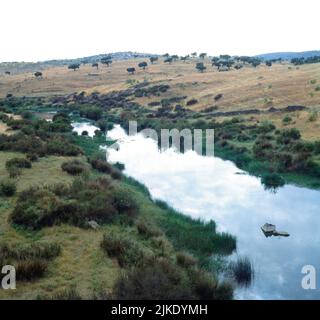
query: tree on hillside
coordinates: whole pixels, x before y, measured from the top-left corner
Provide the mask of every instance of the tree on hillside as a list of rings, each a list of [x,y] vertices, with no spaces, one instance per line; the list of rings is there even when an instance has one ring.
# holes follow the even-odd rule
[[[243,66],[242,64],[237,64],[233,67],[237,70],[239,70],[244,67]]]
[[[76,63],[68,65],[68,69],[71,69],[75,71],[75,70],[80,68],[80,64],[79,63]]]
[[[155,63],[154,62],[158,61],[158,57],[150,57],[149,59],[151,64]]]
[[[266,60],[266,66],[271,67],[272,65],[272,61],[268,60],[267,62]]]
[[[179,59],[179,56],[177,55],[173,55],[171,56],[172,60],[174,60],[175,61]]]
[[[189,55],[185,56],[181,56],[180,59],[181,61],[185,62],[189,57]]]
[[[90,62],[86,59],[82,60],[81,59],[81,64],[84,64],[85,65],[89,63]]]
[[[198,62],[196,65],[196,69],[200,72],[202,73],[205,69],[206,71],[206,68],[203,63],[204,62]]]
[[[197,56],[197,52],[195,52],[191,53],[192,58],[193,57],[196,57]]]
[[[144,71],[147,66],[148,65],[147,62],[143,61],[144,62],[140,62],[138,65],[138,67],[142,68]]]
[[[170,56],[169,53],[167,53],[163,54],[164,59],[165,58],[168,58]]]
[[[261,63],[261,61],[257,59],[256,59],[251,62],[251,63],[253,67],[256,67],[260,65]]]
[[[127,72],[131,74],[135,74],[133,73],[137,70],[133,67],[129,67],[131,68],[127,68]]]
[[[231,56],[227,54],[223,54],[225,55],[220,55],[220,59],[227,60],[231,58]]]
[[[207,53],[200,53],[199,56],[202,60],[203,59],[206,57]]]
[[[43,76],[42,72],[37,71],[37,72],[34,73],[34,76],[37,78],[42,78],[42,74]]]
[[[169,57],[165,59],[164,62],[164,63],[168,63],[171,64],[173,60],[172,57]]]
[[[105,57],[101,59],[101,63],[107,65],[109,67],[112,62],[111,57],[109,56],[107,57]]]
[[[92,67],[96,67],[97,70],[99,66],[99,64],[97,62],[96,63],[92,63]]]

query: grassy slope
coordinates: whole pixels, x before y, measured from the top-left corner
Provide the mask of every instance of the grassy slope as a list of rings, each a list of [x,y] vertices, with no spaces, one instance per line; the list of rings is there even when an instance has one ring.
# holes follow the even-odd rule
[[[16,290],[0,290],[0,299],[24,299],[49,298],[71,287],[75,287],[82,297],[91,298],[93,294],[103,289],[110,292],[121,270],[116,259],[112,259],[105,255],[100,248],[100,242],[104,234],[114,230],[119,234],[125,234],[135,239],[151,250],[155,250],[151,245],[149,240],[142,239],[134,226],[130,226],[114,224],[105,225],[96,231],[83,229],[67,225],[61,225],[48,228],[44,228],[39,231],[29,231],[9,224],[8,218],[17,197],[9,198],[0,197],[0,232],[1,242],[19,245],[37,242],[59,243],[62,247],[62,254],[50,263],[48,271],[43,278],[30,282],[19,282]],[[18,192],[32,185],[40,184],[50,184],[60,182],[71,182],[72,178],[60,169],[61,164],[66,160],[71,158],[49,156],[38,160],[31,169],[24,169],[18,180]],[[121,183],[128,185],[140,205],[140,219],[160,225],[167,216],[169,211],[160,208],[149,198],[148,194],[139,184],[133,183],[131,179],[124,179]],[[7,177],[5,163],[8,159],[23,155],[18,153],[0,152],[0,179]],[[179,228],[179,223],[172,228]],[[174,255],[174,250],[169,254]],[[192,226],[192,220],[188,227]]]

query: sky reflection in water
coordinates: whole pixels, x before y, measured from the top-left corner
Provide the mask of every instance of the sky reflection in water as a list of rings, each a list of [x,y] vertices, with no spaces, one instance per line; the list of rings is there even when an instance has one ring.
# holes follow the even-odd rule
[[[242,299],[318,299],[320,295],[320,282],[318,290],[303,290],[301,286],[301,269],[303,265],[312,264],[320,271],[320,196],[320,192],[288,185],[278,190],[276,194],[264,190],[258,178],[246,175],[231,162],[211,157],[202,157],[191,151],[184,154],[179,154],[170,149],[160,154],[155,142],[140,135],[133,137],[128,137],[122,129],[118,127],[109,132],[110,137],[120,139],[120,151],[110,150],[109,160],[113,162],[119,161],[125,164],[125,173],[144,183],[149,189],[153,197],[164,200],[175,208],[192,217],[207,220],[214,219],[217,223],[219,231],[226,231],[236,236],[238,248],[237,254],[249,256],[254,265],[255,273],[255,279],[253,285],[249,288],[236,290],[236,297]],[[285,238],[275,237],[265,238],[260,228],[266,222],[276,224],[278,230],[288,231],[291,237]]]

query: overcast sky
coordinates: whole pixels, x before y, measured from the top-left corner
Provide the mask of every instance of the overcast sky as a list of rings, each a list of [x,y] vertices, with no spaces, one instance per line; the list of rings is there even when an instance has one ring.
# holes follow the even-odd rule
[[[319,22],[320,0],[192,0],[40,0],[0,0],[0,61],[35,61],[60,58],[72,58],[117,51],[132,51],[154,53],[186,54],[195,51],[216,55],[224,53],[242,55],[251,55],[279,51],[300,51],[320,49]]]

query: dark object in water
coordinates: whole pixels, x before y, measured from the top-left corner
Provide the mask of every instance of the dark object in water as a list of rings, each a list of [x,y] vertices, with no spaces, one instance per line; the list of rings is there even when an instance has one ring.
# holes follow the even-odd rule
[[[288,237],[290,234],[288,232],[282,231],[278,231],[276,230],[276,226],[268,223],[265,223],[261,228],[261,229],[266,237],[275,236],[279,236]]]

